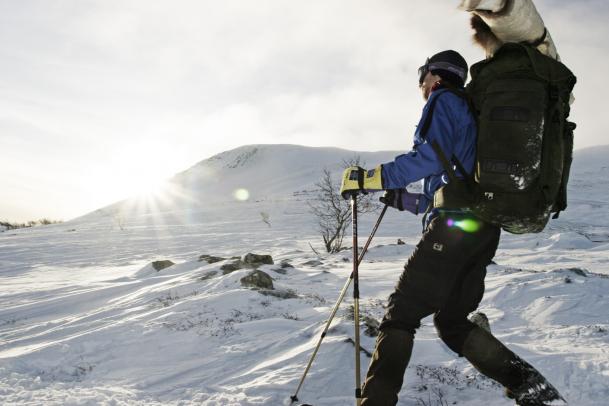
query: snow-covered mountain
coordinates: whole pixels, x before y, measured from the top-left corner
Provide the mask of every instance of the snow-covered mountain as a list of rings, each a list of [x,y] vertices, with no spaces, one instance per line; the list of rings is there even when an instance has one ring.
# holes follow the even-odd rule
[[[293,145],[248,145],[218,154],[202,161],[185,171],[176,175],[168,181],[166,193],[155,200],[153,205],[141,205],[142,196],[131,198],[110,207],[105,211],[115,211],[120,208],[132,208],[138,205],[138,213],[154,211],[169,211],[188,208],[193,209],[221,205],[241,199],[250,201],[275,200],[288,200],[296,196],[303,196],[315,189],[315,183],[320,180],[323,169],[329,169],[339,178],[343,167],[343,162],[359,158],[362,164],[378,165],[394,158],[400,152],[357,152],[335,148],[318,148]]]
[[[359,157],[362,163],[376,165],[391,159],[398,153],[394,152],[356,152],[335,148],[316,148],[291,145],[252,145],[242,147],[216,155],[203,161],[186,171],[175,176],[171,181],[182,186],[189,191],[196,191],[203,195],[220,200],[230,200],[234,190],[244,188],[249,190],[253,199],[262,199],[275,197],[284,198],[305,188],[309,188],[320,179],[322,169],[326,168],[334,172],[342,170],[341,161]]]
[[[179,405],[287,405],[328,315],[351,269],[349,253],[317,256],[310,247],[322,247],[306,203],[324,166],[340,174],[340,161],[353,157],[354,152],[330,148],[311,148],[288,145],[258,145],[238,148],[205,160],[173,178],[170,194],[152,199],[132,198],[63,224],[0,232],[0,404],[45,405]],[[575,406],[605,405],[609,394],[609,200],[609,146],[577,151],[570,183],[570,207],[541,234],[524,236],[504,235],[493,266],[488,269],[486,294],[480,308],[489,316],[494,334],[540,369]],[[431,320],[425,320],[419,332],[399,405],[511,405],[500,387],[478,374],[465,360],[455,357],[436,337]],[[362,311],[369,321],[383,316],[383,304],[421,233],[420,217],[392,211],[386,217],[361,268]],[[353,405],[353,361],[351,300],[346,298],[298,397],[315,405]],[[272,277],[273,290],[253,290],[240,283],[253,270],[226,267],[248,252],[272,255],[275,265],[263,265],[258,268]],[[399,152],[358,153],[369,168],[390,159]],[[366,235],[376,216],[372,213],[361,220],[360,233]],[[175,264],[157,272],[150,262],[169,259]],[[247,188],[250,197],[240,202],[233,192]],[[364,334],[362,346],[371,351],[375,339]],[[199,258],[204,254],[227,258],[218,262]],[[399,237],[407,244],[395,244]]]

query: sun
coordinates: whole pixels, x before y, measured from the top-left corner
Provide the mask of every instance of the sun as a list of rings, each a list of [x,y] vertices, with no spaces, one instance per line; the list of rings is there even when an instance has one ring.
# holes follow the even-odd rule
[[[132,199],[149,202],[170,200],[173,185],[167,180],[181,170],[184,164],[182,158],[175,148],[167,142],[148,140],[121,145],[119,149],[109,154],[108,158],[94,173],[90,173],[91,184],[90,188],[91,197],[96,196],[101,205],[126,199]]]
[[[159,166],[152,158],[140,158],[123,163],[122,176],[113,179],[116,181],[116,189],[122,193],[126,197],[159,197],[166,191],[168,174],[164,166]]]
[[[133,180],[131,190],[134,192],[132,193],[135,197],[142,198],[148,198],[163,197],[167,193],[168,189],[168,183],[166,179],[158,178],[154,176],[148,177],[146,176],[138,177],[137,181]]]

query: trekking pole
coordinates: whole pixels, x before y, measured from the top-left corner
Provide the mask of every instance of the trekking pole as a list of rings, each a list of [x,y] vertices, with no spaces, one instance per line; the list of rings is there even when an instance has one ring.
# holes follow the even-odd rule
[[[353,246],[353,288],[354,310],[354,321],[355,355],[355,390],[356,406],[360,406],[362,401],[361,396],[360,356],[359,305],[359,275],[358,271],[359,265],[358,238],[357,209],[357,197],[355,194],[351,196]]]
[[[297,395],[299,392],[317,354],[321,344],[326,335],[335,316],[344,298],[354,276],[354,273],[352,272],[344,285],[334,306],[316,345],[303,374],[294,395],[291,397],[292,403],[298,401]],[[369,247],[373,238],[376,233],[387,210],[388,206],[386,204],[379,216],[377,221],[371,232],[371,233],[358,258],[358,266],[362,260]]]

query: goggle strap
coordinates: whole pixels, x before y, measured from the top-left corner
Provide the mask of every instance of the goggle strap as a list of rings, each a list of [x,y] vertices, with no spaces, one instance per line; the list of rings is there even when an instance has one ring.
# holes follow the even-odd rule
[[[450,72],[454,73],[460,77],[464,82],[466,78],[467,71],[457,66],[450,63],[444,62],[434,62],[426,65],[428,71],[432,71],[437,69],[446,70]]]

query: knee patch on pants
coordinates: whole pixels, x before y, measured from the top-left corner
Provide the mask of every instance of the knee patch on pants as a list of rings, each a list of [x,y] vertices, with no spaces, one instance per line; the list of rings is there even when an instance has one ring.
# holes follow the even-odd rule
[[[444,320],[437,315],[434,315],[434,324],[438,333],[438,335],[449,348],[460,356],[462,356],[463,345],[469,333],[475,326],[475,325],[465,318],[458,320]]]

